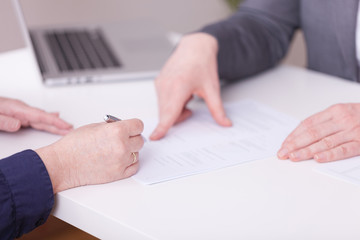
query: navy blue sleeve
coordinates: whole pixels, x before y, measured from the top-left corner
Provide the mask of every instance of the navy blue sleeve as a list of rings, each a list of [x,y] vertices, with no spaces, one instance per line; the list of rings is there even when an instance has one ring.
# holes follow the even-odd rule
[[[0,239],[13,239],[19,237],[25,233],[29,232],[46,221],[54,204],[54,197],[51,180],[44,164],[38,155],[33,150],[26,150],[21,152],[0,160]]]

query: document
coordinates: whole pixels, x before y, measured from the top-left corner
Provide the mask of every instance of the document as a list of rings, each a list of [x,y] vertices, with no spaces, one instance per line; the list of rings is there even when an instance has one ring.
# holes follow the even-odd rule
[[[327,175],[353,184],[360,185],[360,157],[355,157],[344,160],[321,164],[317,167],[314,169],[322,173]]]
[[[194,111],[193,115],[190,119],[171,128],[164,139],[157,141],[153,141],[147,140],[143,148],[140,152],[140,167],[138,173],[132,177],[143,184],[153,184],[195,174],[202,173],[234,165],[274,156],[285,138],[297,125],[298,121],[284,114],[256,102],[249,100],[245,100],[240,102],[226,104],[225,108],[229,118],[233,121],[233,127],[221,127],[214,121],[206,107],[202,109]],[[157,124],[148,120],[145,124],[144,136],[148,137]]]

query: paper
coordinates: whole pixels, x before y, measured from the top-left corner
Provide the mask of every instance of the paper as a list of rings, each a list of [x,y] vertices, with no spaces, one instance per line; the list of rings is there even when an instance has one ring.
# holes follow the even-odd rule
[[[175,126],[169,131],[165,138],[159,141],[147,141],[140,153],[140,168],[138,172],[133,178],[145,184],[152,184],[181,177],[205,172],[276,155],[276,153],[285,137],[296,127],[298,121],[282,113],[280,113],[260,104],[249,100],[238,102],[225,105],[226,112],[233,122],[233,127],[222,127],[215,123],[210,114],[206,108],[195,111],[192,117],[183,123]],[[144,136],[148,137],[155,126],[155,123],[145,122]]]
[[[322,164],[315,168],[315,170],[335,178],[352,183],[358,185],[360,185],[360,157],[354,157],[348,159]]]

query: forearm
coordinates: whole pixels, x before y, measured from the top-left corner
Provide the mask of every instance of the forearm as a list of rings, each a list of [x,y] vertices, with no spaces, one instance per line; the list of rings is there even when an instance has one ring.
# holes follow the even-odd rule
[[[49,145],[35,150],[35,152],[39,155],[43,162],[46,168],[48,173],[51,180],[53,192],[55,194],[61,191],[71,188],[67,186],[68,182],[69,176],[65,176],[66,169],[70,168],[67,166],[59,160],[58,153],[54,150],[53,145]]]
[[[238,79],[253,75],[270,68],[274,66],[283,58],[286,53],[294,32],[297,27],[297,19],[295,13],[299,9],[293,6],[289,6],[289,17],[285,16],[276,16],[281,13],[270,13],[266,6],[259,6],[252,8],[248,6],[255,2],[250,0],[235,14],[230,18],[221,22],[204,27],[201,31],[212,35],[217,39],[219,48],[218,51],[218,69],[220,78],[230,80]],[[291,12],[294,12],[294,20],[291,17]],[[289,0],[290,3],[295,1]],[[260,8],[264,8],[263,12]],[[276,2],[276,0],[271,1]]]
[[[203,59],[205,59],[216,56],[218,51],[218,43],[216,38],[212,35],[206,33],[198,32],[200,33],[195,33],[183,36],[179,44],[177,51],[181,51],[188,52],[190,53],[188,54],[198,58],[199,56]]]

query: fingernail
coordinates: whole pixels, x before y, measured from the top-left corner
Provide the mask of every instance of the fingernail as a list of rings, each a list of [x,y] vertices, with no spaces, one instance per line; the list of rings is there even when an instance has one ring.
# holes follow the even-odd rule
[[[230,119],[226,118],[225,123],[227,126],[232,126],[232,121]]]
[[[11,131],[16,131],[20,129],[21,127],[21,122],[19,120],[15,120],[13,121],[9,121],[5,124],[7,124],[7,127],[5,127]]]
[[[158,131],[154,131],[150,136],[150,139],[153,140],[158,140],[160,137],[160,133]]]
[[[223,122],[225,126],[232,126],[232,122],[228,117],[224,116],[223,117]]]
[[[288,150],[285,148],[283,148],[278,151],[278,157],[282,159],[283,159],[287,158]]]
[[[300,160],[300,153],[298,152],[291,152],[289,156],[292,161],[296,161]]]
[[[318,162],[327,162],[325,154],[321,153],[316,154],[314,156],[314,160]]]

